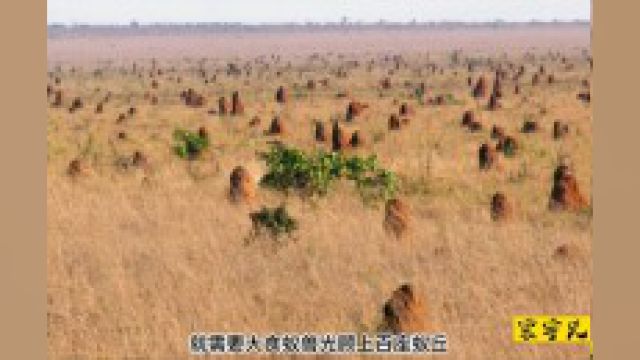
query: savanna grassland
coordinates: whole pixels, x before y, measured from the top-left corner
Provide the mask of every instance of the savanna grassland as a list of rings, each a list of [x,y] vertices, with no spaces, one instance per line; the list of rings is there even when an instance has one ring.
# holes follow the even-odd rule
[[[589,26],[574,26],[565,28],[370,32],[295,34],[261,34],[178,36],[73,37],[48,39],[49,104],[55,103],[55,91],[61,90],[61,105],[47,108],[47,195],[48,343],[51,359],[114,358],[187,358],[187,337],[193,331],[278,332],[375,332],[383,319],[382,306],[398,286],[409,282],[426,305],[427,330],[447,332],[451,359],[586,359],[589,348],[564,345],[536,347],[512,345],[511,316],[521,314],[590,314],[592,294],[592,113],[590,103],[576,97],[590,88]],[[380,166],[394,174],[395,192],[376,198],[365,197],[353,181],[342,179],[331,182],[325,195],[308,196],[296,190],[284,192],[258,184],[268,169],[260,154],[274,147],[274,140],[307,153],[331,149],[333,120],[348,134],[358,129],[362,144],[340,150],[346,156],[376,156]],[[277,238],[253,234],[250,212],[283,204],[297,223],[296,231]],[[576,210],[549,210],[556,167],[567,163],[588,205]],[[490,132],[495,124],[518,142],[512,157],[497,151],[496,162],[488,169],[479,169],[478,149],[482,143],[496,146]],[[208,146],[190,160],[176,155],[176,129],[197,132],[202,127],[208,132]],[[409,208],[407,232],[400,238],[384,229],[385,199],[398,198]],[[235,166],[243,166],[255,181],[255,197],[247,201],[230,201],[230,175]],[[501,191],[512,205],[510,217],[496,222],[491,215],[492,195]],[[219,114],[218,99],[223,95],[228,102],[236,90],[245,108],[241,115]],[[489,111],[487,105],[497,70],[502,71],[500,107]],[[389,118],[404,102],[412,109],[398,130],[389,130]],[[190,88],[203,97],[203,106],[187,106],[180,93]],[[471,110],[482,128],[473,131],[461,125],[463,112]],[[350,100],[369,105],[350,122],[345,115]],[[487,81],[486,96],[473,97],[473,87],[482,75]],[[275,115],[286,128],[283,134],[266,134]],[[315,139],[315,121],[323,121],[328,140],[320,142]],[[567,125],[569,131],[557,140],[552,134],[556,119]],[[279,86],[286,88],[287,102],[277,103],[274,96]],[[524,121],[536,122],[538,131],[522,133]],[[75,97],[79,97],[83,106],[69,111]],[[532,84],[533,74],[539,73],[539,84]],[[388,77],[388,89],[380,83]]]

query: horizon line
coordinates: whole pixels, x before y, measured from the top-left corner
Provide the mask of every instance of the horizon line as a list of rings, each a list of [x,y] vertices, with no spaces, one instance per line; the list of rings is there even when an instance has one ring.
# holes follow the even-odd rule
[[[70,22],[47,22],[47,27],[139,27],[162,26],[246,26],[331,26],[339,25],[344,26],[398,25],[412,26],[427,25],[449,25],[453,24],[462,25],[473,25],[492,24],[496,25],[525,24],[590,24],[592,19],[559,19],[541,20],[537,19],[523,20],[504,20],[500,19],[488,20],[442,20],[420,21],[413,20],[405,21],[397,21],[381,19],[376,21],[300,21],[278,22],[253,22],[231,21],[188,21],[182,22],[168,21],[146,22],[132,20],[128,23],[117,22],[111,23],[100,23],[80,22],[76,21]]]

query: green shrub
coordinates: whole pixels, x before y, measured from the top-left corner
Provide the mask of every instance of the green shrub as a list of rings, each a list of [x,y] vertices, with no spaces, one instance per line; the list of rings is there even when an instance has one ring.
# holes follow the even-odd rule
[[[288,213],[284,205],[280,205],[279,207],[273,208],[268,208],[264,206],[259,211],[250,213],[250,216],[255,230],[258,234],[262,229],[266,230],[274,237],[278,237],[283,234],[289,234],[298,228],[297,220],[291,217]]]
[[[209,145],[209,140],[207,136],[203,136],[197,133],[181,129],[175,129],[173,136],[175,141],[174,150],[178,156],[184,159],[193,159],[199,156]]]
[[[322,195],[326,194],[332,182],[341,178],[354,181],[363,195],[385,198],[393,196],[397,190],[397,180],[395,174],[379,166],[376,156],[372,155],[366,158],[362,158],[357,156],[347,157],[340,153],[319,151],[312,154],[307,154],[298,149],[283,147],[274,147],[264,156],[268,168],[267,172],[260,181],[262,185],[280,190],[296,189],[304,191],[311,195],[315,194]]]
[[[514,143],[510,142],[505,142],[503,149],[503,154],[504,152],[505,157],[514,157],[516,152],[516,148]]]

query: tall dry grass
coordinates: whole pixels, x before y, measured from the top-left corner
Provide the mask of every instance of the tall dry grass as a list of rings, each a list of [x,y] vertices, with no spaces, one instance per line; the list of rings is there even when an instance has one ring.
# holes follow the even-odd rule
[[[393,76],[394,88],[381,97],[375,87],[384,74],[380,68],[370,74],[360,68],[345,79],[331,78],[330,89],[300,90],[305,97],[296,99],[293,89],[290,103],[280,107],[273,98],[276,87],[329,76],[326,69],[309,66],[300,78],[295,71],[285,72],[282,78],[252,76],[248,83],[219,76],[219,82],[205,86],[187,71],[188,63],[176,60],[184,80],[183,85],[160,79],[159,105],[153,107],[141,97],[151,81],[107,71],[98,79],[88,70],[62,76],[62,87],[69,94],[82,95],[87,107],[71,115],[64,109],[48,110],[47,246],[49,355],[53,358],[184,358],[187,354],[187,337],[192,331],[299,332],[376,331],[384,302],[402,282],[411,282],[426,301],[433,330],[447,332],[451,359],[584,359],[589,349],[565,346],[545,347],[518,347],[511,343],[510,317],[519,314],[590,314],[592,281],[591,244],[591,213],[550,213],[546,207],[558,156],[570,156],[580,185],[587,196],[591,193],[592,124],[591,108],[574,99],[581,79],[591,77],[586,62],[567,73],[549,61],[546,68],[556,74],[557,85],[522,86],[522,96],[512,96],[512,86],[505,84],[504,110],[487,112],[469,96],[465,72],[417,77],[406,69]],[[230,171],[242,164],[258,179],[266,169],[255,153],[268,148],[263,132],[274,114],[280,114],[291,132],[278,139],[306,150],[324,146],[314,142],[314,119],[322,119],[330,130],[329,118],[345,113],[347,100],[333,97],[341,89],[372,106],[347,129],[360,129],[367,142],[361,150],[348,150],[359,154],[377,154],[383,165],[401,176],[401,196],[412,209],[413,224],[409,237],[400,242],[383,231],[383,203],[364,203],[351,183],[337,183],[325,198],[305,199],[260,188],[254,205],[234,205],[227,200]],[[243,243],[252,226],[248,213],[263,204],[273,206],[285,202],[300,226],[294,241],[275,251],[266,240],[247,246]],[[386,130],[388,114],[398,110],[392,99],[404,99],[411,90],[402,88],[402,81],[423,79],[437,93],[450,93],[464,104],[437,107],[414,105],[416,112],[407,128],[393,134]],[[521,141],[521,153],[512,159],[502,159],[501,169],[479,172],[476,152],[481,142],[489,140],[490,125],[499,124]],[[178,93],[190,86],[205,93],[213,108],[219,95],[240,89],[246,108],[245,116],[221,118],[180,104]],[[195,130],[201,125],[210,130],[212,145],[200,160],[189,163],[172,154],[172,131],[177,127]],[[489,208],[491,195],[500,189],[516,204],[515,218],[506,223],[492,223]],[[137,149],[149,156],[150,169],[118,169],[114,164],[118,156],[129,155]],[[481,133],[469,133],[459,126],[463,110],[474,109],[486,128]],[[80,155],[89,166],[89,173],[73,180],[65,174],[68,161]],[[572,133],[562,141],[552,140],[553,120],[565,119]],[[525,115],[536,118],[544,130],[538,134],[518,134]],[[93,107],[108,89],[114,93],[103,114],[93,114]],[[120,125],[114,120],[129,107],[128,94],[139,113]],[[569,257],[554,257],[557,245],[569,244]],[[263,118],[259,130],[247,125],[254,114]],[[127,140],[116,139],[117,131],[127,131]],[[425,60],[415,57],[409,62],[416,66]],[[435,60],[446,65],[445,54]]]

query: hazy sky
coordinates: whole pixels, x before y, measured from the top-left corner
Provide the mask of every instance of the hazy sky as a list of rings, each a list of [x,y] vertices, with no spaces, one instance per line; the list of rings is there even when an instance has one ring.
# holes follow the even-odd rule
[[[274,0],[270,1],[266,0],[47,0],[48,23],[126,24],[135,19],[141,23],[154,22],[244,22],[251,23],[272,22],[339,21],[342,16],[346,16],[350,21],[375,21],[382,19],[393,21],[438,21],[443,20],[482,21],[500,19],[508,21],[548,20],[557,19],[561,20],[590,19],[591,0]]]

